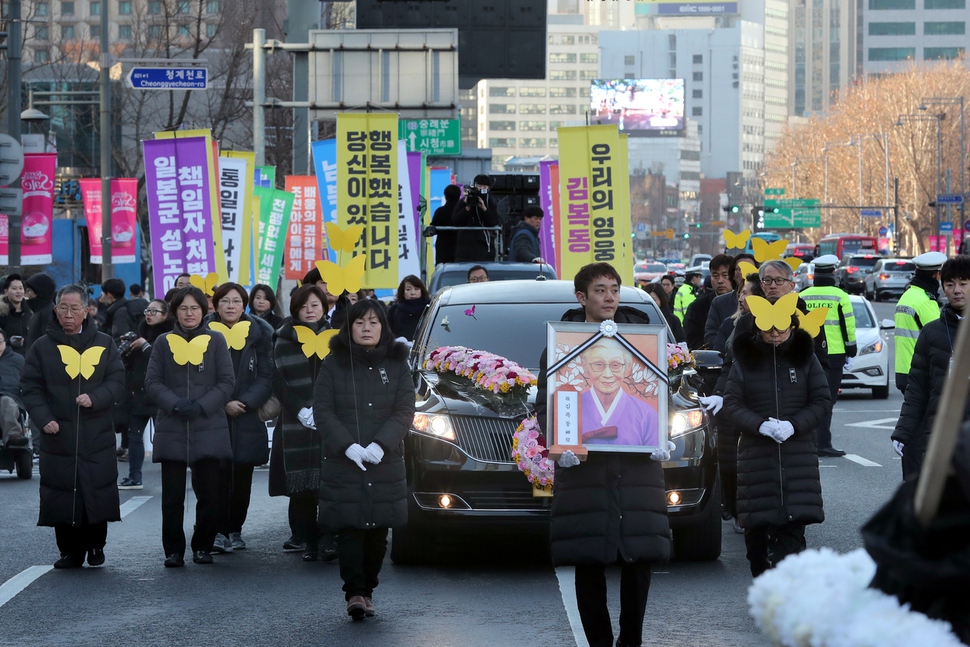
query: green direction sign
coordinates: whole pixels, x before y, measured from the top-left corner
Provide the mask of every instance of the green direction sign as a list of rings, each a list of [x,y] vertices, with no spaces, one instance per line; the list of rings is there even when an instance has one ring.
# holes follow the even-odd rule
[[[765,228],[772,229],[817,228],[821,226],[821,212],[819,208],[820,201],[816,199],[802,199],[770,200],[766,199],[764,203],[765,211],[763,219]],[[769,213],[770,209],[777,209],[777,213]]]
[[[419,119],[417,120],[399,120],[399,139],[404,140],[408,151],[419,151],[429,155],[461,155],[461,140],[460,119]]]
[[[766,196],[781,196],[785,195],[785,188],[766,188],[764,192]]]

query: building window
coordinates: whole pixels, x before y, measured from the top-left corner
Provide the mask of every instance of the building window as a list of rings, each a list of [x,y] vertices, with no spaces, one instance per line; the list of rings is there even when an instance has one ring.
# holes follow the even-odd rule
[[[564,80],[576,80],[577,75],[575,70],[549,70],[549,80],[555,81]]]
[[[694,82],[695,81],[703,81],[703,72],[694,71],[692,77]]]
[[[573,87],[549,87],[549,96],[555,98],[575,98],[577,95],[577,89]]]
[[[566,45],[575,45],[575,36],[562,36],[561,39],[561,44]]]
[[[206,12],[209,14],[217,14],[221,12],[221,4],[220,0],[208,0],[206,6]]]
[[[61,16],[71,16],[75,14],[75,2],[61,2]]]
[[[191,11],[191,2],[187,0],[179,0],[176,8],[178,14],[188,15]]]
[[[596,70],[581,70],[578,77],[582,80],[594,80],[598,78],[598,74]]]
[[[588,87],[583,87],[579,88],[579,97],[589,98],[590,96],[590,87],[586,86]]]
[[[95,16],[100,16],[101,10],[101,2],[90,2],[90,15]]]
[[[901,61],[915,58],[915,48],[898,47],[900,48],[869,48],[868,57],[868,61]]]
[[[703,116],[702,107],[698,106],[694,106],[693,108],[692,106],[692,116]]]
[[[547,123],[544,121],[519,121],[518,125],[519,131],[545,131],[547,128]]]
[[[893,35],[915,35],[916,31],[916,27],[914,22],[870,22],[868,28],[868,33],[870,36]]]
[[[132,2],[129,0],[120,0],[118,4],[118,11],[119,15],[131,15],[132,11]]]
[[[564,126],[566,122],[562,121],[550,121],[548,127],[549,125],[549,130],[554,131],[558,129],[558,127]]]
[[[152,0],[148,2],[147,10],[149,15],[158,15],[162,14],[162,2],[159,0]]]
[[[923,56],[924,60],[950,60],[962,57],[966,49],[962,47],[928,47],[923,49]]]
[[[542,104],[519,104],[519,114],[546,114],[547,105]]]
[[[101,32],[100,25],[89,25],[89,30],[91,40],[100,40]]]
[[[50,15],[49,2],[36,2],[35,5],[35,17],[46,17]]]
[[[631,66],[635,65],[635,55],[625,55],[624,58],[624,65],[627,66]]]
[[[546,147],[546,138],[520,138],[519,143],[520,147],[527,148],[542,148]]]
[[[520,87],[519,90],[519,97],[546,97],[546,88],[542,87]]]
[[[598,53],[580,53],[580,63],[593,64],[598,63]]]
[[[515,138],[489,138],[489,147],[494,148],[507,148],[514,147],[516,142]]]
[[[692,63],[695,64],[702,64],[703,62],[703,57],[704,56],[695,54],[692,58]]]
[[[515,121],[489,121],[489,129],[495,131],[514,131],[516,127]]]
[[[48,49],[36,49],[34,52],[34,62],[39,63],[50,63],[50,53]]]
[[[929,35],[965,35],[965,22],[924,22],[924,34]]]
[[[161,39],[162,35],[162,25],[149,25],[147,32],[149,38],[153,40],[157,40]]]
[[[696,99],[700,99],[703,98],[703,93],[701,89],[693,89],[692,92],[692,98]]]
[[[34,34],[35,39],[42,41],[46,41],[49,40],[49,30],[48,26],[44,25],[39,26],[35,27]]]
[[[577,59],[577,55],[574,53],[550,53],[549,58],[549,63],[576,63]]]
[[[65,25],[61,27],[61,38],[64,40],[71,40],[75,39],[75,27],[72,25]]]
[[[215,37],[218,31],[218,24],[208,23],[206,26],[206,35],[209,39]]]
[[[676,35],[669,35],[668,38],[669,49],[671,50],[675,50],[676,49],[677,39]]]
[[[132,40],[132,25],[119,25],[118,37],[122,40]]]
[[[966,0],[924,0],[924,9],[966,9]]]
[[[869,10],[915,10],[915,0],[868,0],[868,6]],[[928,2],[932,0],[927,0]]]
[[[489,96],[498,97],[516,97],[516,90],[514,87],[498,86],[489,86]]]
[[[573,105],[551,105],[549,108],[549,113],[552,114],[561,115],[566,114],[573,115],[577,113],[577,106]]]
[[[492,114],[516,114],[516,104],[493,104],[489,103],[488,106],[488,112]]]
[[[177,35],[180,37],[188,37],[192,36],[190,27],[187,25],[178,25],[177,30]]]

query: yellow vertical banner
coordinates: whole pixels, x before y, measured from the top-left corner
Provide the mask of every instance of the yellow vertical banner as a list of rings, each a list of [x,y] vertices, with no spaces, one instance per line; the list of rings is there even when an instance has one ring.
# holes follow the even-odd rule
[[[597,125],[577,127],[560,127],[558,131],[559,147],[560,204],[559,243],[561,251],[561,278],[570,279],[584,265],[595,262],[608,262],[625,278],[623,265],[631,265],[632,261],[624,258],[623,232],[629,230],[629,206],[623,186],[628,190],[628,177],[624,175],[626,164],[625,146],[621,144],[617,125]],[[632,275],[632,266],[628,270]]]
[[[154,132],[155,139],[170,139],[190,137],[206,137],[206,143],[208,169],[210,176],[210,201],[213,224],[214,253],[216,265],[216,272],[223,281],[228,274],[226,261],[223,251],[221,220],[219,204],[219,183],[218,156],[215,151],[210,129],[193,129],[191,130],[165,131]]]
[[[621,259],[616,267],[622,279],[623,283],[630,286],[634,285],[634,263],[632,222],[629,180],[629,155],[628,150],[629,134],[620,134],[618,160],[620,165],[619,176],[614,179],[620,190],[621,196],[617,206],[619,211],[617,218],[621,229],[620,238],[623,243]]]
[[[340,113],[337,117],[337,215],[340,226],[364,225],[364,232],[354,252],[354,256],[365,254],[366,258],[363,287],[373,289],[398,287],[398,125],[397,114],[372,114]]]

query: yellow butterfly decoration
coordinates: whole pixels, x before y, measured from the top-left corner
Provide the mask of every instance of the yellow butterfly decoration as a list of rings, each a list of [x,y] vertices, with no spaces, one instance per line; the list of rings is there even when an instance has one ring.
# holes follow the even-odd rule
[[[173,358],[178,365],[183,366],[188,363],[197,366],[202,363],[204,354],[212,337],[208,335],[200,335],[188,341],[175,334],[169,334],[167,337],[172,352]]]
[[[747,261],[742,261],[737,264],[742,273],[742,276],[746,279],[748,275],[754,273],[758,273],[757,267],[753,264]]]
[[[751,235],[750,229],[746,229],[738,233],[735,233],[729,230],[723,230],[723,236],[725,240],[725,245],[727,249],[744,249]]]
[[[751,238],[751,243],[755,258],[758,262],[763,263],[769,260],[780,259],[787,247],[789,241],[782,239],[770,243],[758,237]]]
[[[795,257],[790,257],[782,259],[792,268],[793,272],[798,269],[799,266],[803,263],[802,259]]]
[[[58,349],[67,374],[72,379],[76,378],[80,375],[87,379],[91,377],[95,371],[106,347],[98,346],[92,347],[80,353],[75,349],[67,345],[57,345]]]
[[[332,249],[345,252],[352,252],[358,243],[365,227],[361,225],[350,225],[343,229],[335,223],[326,223],[326,229],[327,241]]]
[[[791,318],[797,309],[798,294],[792,292],[781,297],[773,304],[764,298],[753,295],[747,297],[746,302],[755,318],[755,323],[760,330],[768,331],[772,329],[785,330],[791,327]]]
[[[208,296],[212,296],[219,283],[219,278],[218,274],[214,272],[211,272],[204,277],[197,275],[190,275],[190,283],[195,287],[199,288],[202,292]]]
[[[330,261],[322,260],[315,261],[315,266],[320,272],[322,280],[327,283],[327,289],[329,293],[339,296],[345,291],[355,292],[361,289],[365,267],[366,255],[362,254],[354,257],[344,265],[340,266]]]
[[[327,329],[315,334],[309,327],[296,325],[294,329],[301,344],[304,355],[308,358],[316,354],[319,359],[323,359],[329,354],[330,350],[329,345],[330,339],[338,333],[338,329]]]
[[[796,314],[798,315],[801,329],[809,333],[812,337],[816,337],[822,329],[826,318],[829,311],[829,307],[821,307],[809,311],[808,313],[804,313],[800,310],[796,310]]]
[[[222,333],[225,338],[230,349],[239,351],[245,347],[246,342],[251,326],[251,321],[239,321],[231,328],[220,322],[213,321],[208,324],[209,329]]]

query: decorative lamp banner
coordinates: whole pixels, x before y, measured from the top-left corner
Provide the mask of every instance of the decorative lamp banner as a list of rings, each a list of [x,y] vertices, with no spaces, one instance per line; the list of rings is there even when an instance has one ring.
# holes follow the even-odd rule
[[[143,145],[155,296],[163,295],[174,286],[178,275],[186,273],[204,276],[216,271],[215,252],[212,227],[210,171],[207,165],[211,150],[205,137],[146,140]]]
[[[219,201],[223,251],[227,268],[226,280],[249,286],[251,275],[251,221],[250,217],[252,206],[254,153],[239,152],[231,155],[226,152],[219,157]]]
[[[24,164],[21,176],[22,202],[21,265],[48,265],[53,262],[52,247],[54,183],[56,170],[56,153],[26,153],[24,157]],[[8,263],[8,232],[0,232],[0,262]]]
[[[365,229],[354,255],[366,254],[364,288],[395,288],[399,285],[398,270],[399,243],[398,146],[397,114],[362,114],[340,113],[337,117],[337,200],[339,224],[345,227],[349,225],[362,225]]]
[[[622,176],[621,145],[616,124],[576,127],[560,127],[559,132],[560,214],[558,244],[561,256],[561,277],[572,277],[584,265],[595,262],[608,262],[620,271],[626,261],[621,218],[629,218],[628,206],[621,203],[626,192],[620,182],[628,182],[628,178]]]
[[[256,282],[273,286],[277,285],[284,256],[285,239],[293,205],[294,195],[290,192],[262,187],[257,187],[254,194],[260,199],[259,244],[258,264],[256,272]]]
[[[289,279],[301,279],[314,268],[315,261],[321,259],[323,221],[320,195],[315,176],[285,176],[285,190],[293,194],[293,203],[286,236],[284,278]]]
[[[117,178],[110,180],[112,235],[112,263],[136,263],[137,209],[137,178]],[[79,180],[87,225],[91,264],[99,264],[103,263],[102,242],[102,211],[101,178],[87,178]]]

